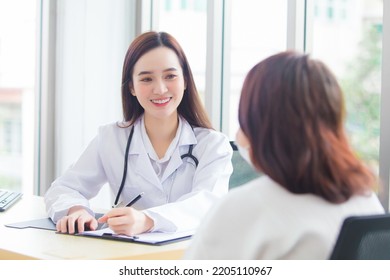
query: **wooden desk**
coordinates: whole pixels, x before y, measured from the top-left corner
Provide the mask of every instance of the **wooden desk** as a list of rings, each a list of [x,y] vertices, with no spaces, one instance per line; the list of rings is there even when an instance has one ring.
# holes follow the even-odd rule
[[[159,246],[146,245],[124,242],[83,237],[79,237],[70,235],[56,234],[54,231],[29,228],[23,229],[7,228],[5,224],[43,218],[47,217],[44,204],[42,197],[24,195],[20,201],[6,211],[0,213],[0,259],[87,259],[91,260],[102,259],[137,259],[141,260],[150,259],[167,259],[172,260],[181,258],[186,247],[188,247],[190,240]]]

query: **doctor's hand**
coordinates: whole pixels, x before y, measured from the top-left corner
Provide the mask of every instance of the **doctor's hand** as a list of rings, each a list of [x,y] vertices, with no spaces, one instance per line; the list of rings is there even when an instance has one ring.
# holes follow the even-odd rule
[[[110,211],[100,218],[98,220],[99,223],[107,223],[110,229],[111,229],[117,234],[122,234],[126,235],[131,236],[148,231],[153,228],[154,224],[153,220],[148,216],[142,212],[135,209],[131,207],[121,207],[119,208],[115,208]]]
[[[72,234],[76,233],[76,231],[80,233],[86,230],[96,230],[98,226],[97,220],[87,210],[81,206],[74,206],[69,209],[68,215],[63,217],[57,222],[56,227],[57,231],[61,233],[67,233]]]

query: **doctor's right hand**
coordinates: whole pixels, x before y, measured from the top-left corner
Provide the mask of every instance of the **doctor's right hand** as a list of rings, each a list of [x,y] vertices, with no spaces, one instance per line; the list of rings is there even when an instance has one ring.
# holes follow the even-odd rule
[[[98,223],[94,216],[91,215],[86,209],[81,206],[75,206],[70,208],[67,215],[62,218],[57,222],[56,227],[57,231],[61,233],[67,233],[72,234],[76,233],[76,231],[80,233],[85,231],[86,229],[91,230],[96,230],[98,226]]]
[[[99,218],[98,223],[107,223],[110,229],[114,231],[117,234],[122,234],[126,235],[131,236],[141,233],[147,232],[154,227],[154,221],[147,215],[141,211],[135,209],[131,207],[119,207],[111,210],[103,216]]]

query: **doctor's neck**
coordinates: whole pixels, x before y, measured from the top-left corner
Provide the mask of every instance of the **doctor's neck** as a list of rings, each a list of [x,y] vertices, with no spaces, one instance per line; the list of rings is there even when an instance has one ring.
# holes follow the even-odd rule
[[[161,149],[164,150],[163,147],[168,148],[170,144],[176,135],[177,130],[179,122],[177,113],[171,117],[162,119],[158,119],[147,115],[144,115],[145,128],[149,138],[156,151]],[[159,148],[156,146],[164,146]]]

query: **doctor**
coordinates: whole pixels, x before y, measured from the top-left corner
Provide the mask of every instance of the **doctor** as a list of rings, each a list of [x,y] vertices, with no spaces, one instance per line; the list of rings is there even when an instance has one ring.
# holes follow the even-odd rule
[[[95,230],[99,223],[107,223],[110,228],[118,234],[132,235],[150,231],[172,232],[196,228],[210,207],[224,194],[228,192],[228,183],[232,170],[231,160],[232,150],[226,136],[212,129],[210,122],[200,100],[186,56],[177,41],[169,34],[162,32],[147,32],[136,38],[129,47],[125,57],[122,78],[122,102],[124,121],[100,127],[98,133],[77,161],[60,177],[54,181],[44,197],[49,216],[54,221],[59,232],[73,234],[76,230],[82,232],[87,229]],[[131,207],[119,207],[112,209],[97,221],[87,201],[95,196],[107,181],[116,198],[115,204],[127,204],[141,193],[145,194]]]

